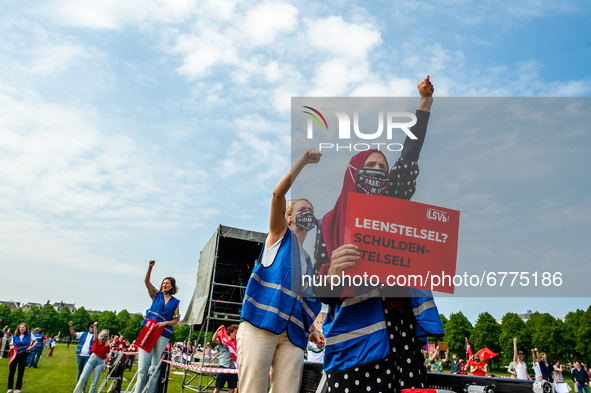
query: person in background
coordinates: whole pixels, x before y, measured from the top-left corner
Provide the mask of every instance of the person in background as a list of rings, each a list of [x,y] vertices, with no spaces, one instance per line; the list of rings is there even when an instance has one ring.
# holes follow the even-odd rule
[[[466,369],[467,367],[467,365],[464,361],[464,359],[460,359],[459,361],[461,366],[461,371],[458,373],[461,375],[467,375],[468,373]]]
[[[564,382],[563,375],[562,376],[563,369],[558,360],[555,360],[553,363],[554,370],[552,374],[554,381],[555,393],[566,393],[570,392],[571,388],[568,384]]]
[[[574,362],[574,367],[571,372],[571,376],[574,383],[579,393],[589,393],[589,376],[586,370],[582,366],[581,362],[578,360]]]
[[[517,338],[513,338],[514,346],[514,358],[515,370],[517,375],[517,379],[528,380],[532,380],[527,371],[526,363],[524,361],[524,355],[522,351],[517,351]]]
[[[443,363],[447,363],[449,359],[448,358],[449,349],[448,348],[445,352],[445,357],[443,361],[440,360],[439,353],[440,353],[439,346],[437,346],[431,357],[431,368],[432,372],[439,373],[441,373],[443,369]]]
[[[108,343],[108,332],[106,329],[101,331],[99,336],[97,333],[98,329],[98,322],[94,322],[93,327],[93,343],[91,349],[92,354],[87,361],[73,393],[83,393],[88,380],[92,374],[91,386],[88,393],[96,393],[97,388],[101,375],[106,369],[105,359],[110,350]]]
[[[325,352],[324,350],[325,346],[324,342],[316,343],[312,341],[312,337],[309,337],[308,340],[307,350],[308,356],[308,362],[324,363]]]
[[[453,355],[452,353],[452,361],[450,362],[451,368],[450,373],[453,374],[460,374],[461,370],[461,365],[462,363],[459,359],[458,361],[458,356],[455,352]]]
[[[547,353],[544,352],[540,353],[540,358],[541,358],[539,362],[540,368],[542,375],[542,380],[548,381],[549,382],[553,382],[552,374],[553,370],[553,365],[548,362]]]
[[[50,347],[50,351],[48,355],[48,357],[52,357],[53,355],[54,348],[55,348],[57,344],[57,340],[60,336],[61,332],[60,333],[59,331],[57,336],[53,335],[51,336],[49,345]]]
[[[533,368],[535,373],[535,380],[538,381],[542,381],[543,378],[540,366],[540,362],[541,358],[540,354],[538,352],[537,348],[533,349],[531,349],[532,355]]]
[[[27,364],[28,367],[38,368],[37,366],[40,358],[45,347],[46,341],[46,337],[43,332],[43,329],[35,329],[34,333],[37,343],[30,353],[28,357]]]
[[[16,356],[9,366],[8,387],[8,393],[13,393],[13,386],[15,388],[14,393],[19,393],[22,386],[23,378],[29,353],[35,346],[37,342],[33,334],[29,332],[28,327],[26,323],[21,323],[17,328],[14,335],[12,337],[10,345],[10,349],[16,348]],[[18,366],[18,372],[16,386],[14,386],[14,376]]]
[[[217,337],[218,331],[225,325],[221,325],[216,331],[213,336],[212,341],[214,344],[218,344],[220,354],[219,357],[219,368],[226,369],[234,369],[236,368],[230,351],[226,345]],[[220,393],[227,381],[228,385],[228,393],[233,393],[237,387],[238,381],[238,375],[234,374],[218,373],[216,377],[215,388],[214,393]],[[235,340],[238,328],[238,324],[231,324],[226,330],[229,341]]]
[[[517,379],[517,374],[515,368],[515,362],[511,362],[508,367],[508,373],[511,374],[510,378],[513,379]]]
[[[204,363],[209,363],[211,360],[211,352],[212,350],[211,343],[207,342],[205,346],[204,353]]]
[[[76,351],[77,373],[77,377],[76,382],[78,382],[86,364],[90,358],[93,341],[95,320],[87,323],[87,332],[75,332],[73,328],[73,322],[69,320],[69,325],[70,333],[72,337],[78,339],[78,345]],[[85,383],[84,388],[87,387]]]
[[[126,366],[131,372],[136,355],[139,349],[135,343],[135,339],[128,347],[126,357]]]
[[[470,369],[470,374],[474,375],[475,376],[486,376],[487,372],[487,365],[484,361],[483,363],[480,359],[480,357],[477,352],[473,357],[473,364],[471,364]]]

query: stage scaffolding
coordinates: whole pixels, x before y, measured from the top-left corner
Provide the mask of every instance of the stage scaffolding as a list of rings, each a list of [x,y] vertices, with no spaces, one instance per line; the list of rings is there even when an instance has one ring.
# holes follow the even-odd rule
[[[220,325],[238,324],[247,283],[266,238],[267,234],[220,225],[216,230],[201,252],[195,290],[186,314],[180,323],[191,325],[191,333],[194,328],[199,328],[198,343],[211,332],[215,332]],[[210,379],[207,383],[203,373],[192,375],[185,369],[183,378],[182,391],[188,390],[201,393],[212,392],[214,383]],[[206,367],[204,350],[201,357],[201,364]],[[214,377],[216,374],[206,374]]]

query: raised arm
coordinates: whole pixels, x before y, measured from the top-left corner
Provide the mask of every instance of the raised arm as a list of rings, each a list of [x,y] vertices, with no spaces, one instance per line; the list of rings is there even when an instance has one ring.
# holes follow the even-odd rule
[[[75,339],[77,336],[77,335],[73,328],[73,322],[71,321],[70,320],[68,324],[69,326],[70,333]]]
[[[285,196],[291,187],[292,183],[307,164],[316,163],[320,160],[321,153],[309,147],[302,156],[294,165],[280,180],[276,185],[273,191],[269,223],[269,232],[266,243],[268,248],[276,242],[287,232],[287,223],[285,219],[286,203]]]
[[[98,338],[98,322],[96,322],[94,323],[93,336],[93,342],[97,342]]]
[[[513,339],[514,345],[514,355],[513,360],[516,365],[520,363],[518,362],[517,345],[517,338],[515,338]]]
[[[213,336],[212,341],[213,343],[217,345],[221,343],[221,342],[217,336],[217,334],[222,327],[224,327],[224,325],[221,325],[216,331]]]
[[[152,269],[155,264],[155,260],[151,260],[150,262],[149,260],[149,266],[146,273],[144,282],[151,298],[153,298],[154,295],[153,295],[155,287],[154,286],[150,281]]]
[[[445,357],[443,361],[443,363],[447,363],[449,359],[449,347],[445,352]]]

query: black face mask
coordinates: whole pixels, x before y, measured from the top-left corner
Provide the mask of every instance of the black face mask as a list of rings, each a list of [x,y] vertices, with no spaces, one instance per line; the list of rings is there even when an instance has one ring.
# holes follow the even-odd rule
[[[356,186],[357,193],[362,193],[374,195],[381,195],[387,192],[390,185],[389,177],[387,172],[382,170],[361,168],[357,170],[357,179],[354,179]]]
[[[316,219],[313,212],[309,210],[300,213],[296,216],[295,223],[298,228],[299,229],[304,232],[307,232],[313,229],[316,224]]]

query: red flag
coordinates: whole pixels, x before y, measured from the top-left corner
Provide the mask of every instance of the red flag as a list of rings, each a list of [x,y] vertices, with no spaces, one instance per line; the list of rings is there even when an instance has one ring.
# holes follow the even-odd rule
[[[14,360],[17,354],[17,350],[16,346],[14,346],[10,349],[9,353],[10,357],[9,364]]]
[[[496,356],[498,356],[498,353],[495,353],[486,347],[477,352],[482,362],[490,359]]]
[[[227,334],[227,330],[226,330],[225,326],[222,326],[217,333],[216,337],[227,347],[230,352],[236,369],[238,369],[237,344],[235,340],[230,340]]]
[[[470,345],[466,337],[467,352],[468,356],[467,363],[471,365],[475,365],[473,363],[473,353]]]

